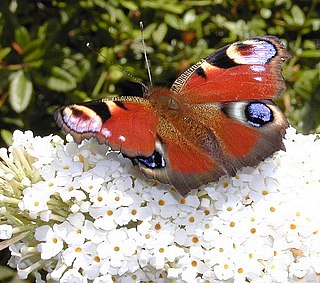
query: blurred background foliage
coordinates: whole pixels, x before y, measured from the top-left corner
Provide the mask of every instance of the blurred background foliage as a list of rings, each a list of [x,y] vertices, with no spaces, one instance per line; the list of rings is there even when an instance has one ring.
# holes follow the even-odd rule
[[[162,0],[158,1],[142,0],[138,1],[122,0],[83,0],[79,1],[37,0],[33,1],[21,0],[1,0],[0,12],[0,101],[1,145],[10,144],[12,130],[18,129],[32,129],[36,135],[46,135],[59,132],[53,120],[53,112],[57,107],[67,103],[96,99],[113,95],[142,95],[142,88],[131,77],[122,72],[121,68],[147,84],[148,78],[143,55],[139,22],[143,20],[146,45],[155,85],[170,86],[176,77],[189,66],[221,46],[249,37],[268,34],[278,36],[285,44],[293,57],[283,65],[283,73],[287,81],[288,89],[277,101],[291,122],[301,133],[320,132],[319,60],[320,56],[319,15],[320,7],[318,0],[293,1],[289,0],[206,0],[192,1]],[[87,43],[104,56],[99,56],[87,47]]]
[[[293,56],[283,64],[283,74],[287,81],[288,89],[277,101],[293,125],[302,133],[320,132],[320,88],[319,84],[320,68],[319,60],[320,56],[320,6],[318,0],[196,0],[192,1],[162,0],[155,1],[147,0],[132,1],[128,0],[82,0],[78,1],[38,0],[1,0],[0,13],[0,146],[10,145],[12,132],[16,129],[26,130],[30,129],[37,135],[46,135],[60,132],[53,120],[53,112],[57,107],[67,103],[89,100],[115,95],[142,95],[142,86],[134,81],[140,80],[148,84],[148,78],[143,55],[139,22],[143,20],[146,45],[155,85],[170,86],[177,76],[192,64],[222,46],[247,37],[269,34],[279,36]],[[14,274],[3,266],[0,270],[0,281],[10,281]],[[5,265],[8,259],[5,255],[1,255],[0,264]],[[104,56],[99,56],[87,47],[87,43]],[[135,77],[124,74],[121,69]]]

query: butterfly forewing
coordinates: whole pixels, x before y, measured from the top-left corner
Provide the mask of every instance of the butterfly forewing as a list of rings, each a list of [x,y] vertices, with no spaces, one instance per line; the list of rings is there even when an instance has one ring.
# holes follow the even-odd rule
[[[106,143],[114,150],[119,150],[128,156],[132,157],[140,155],[147,156],[151,155],[154,151],[156,139],[156,130],[159,119],[147,99],[135,97],[119,97],[121,98],[105,99],[80,104],[76,104],[62,107],[56,110],[55,115],[55,119],[60,127],[66,132],[70,133],[78,143],[85,139],[95,137],[101,143]]]
[[[277,37],[269,36],[264,36],[240,41],[220,49],[191,67],[175,81],[171,88],[171,90],[185,97],[189,97],[193,103],[218,102],[258,99],[267,99],[272,98],[280,94],[285,88],[285,84],[281,74],[281,63],[284,59],[290,57]]]

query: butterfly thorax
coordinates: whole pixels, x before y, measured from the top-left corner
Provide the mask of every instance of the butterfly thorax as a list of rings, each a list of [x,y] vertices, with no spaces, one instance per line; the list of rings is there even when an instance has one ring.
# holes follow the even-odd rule
[[[167,117],[168,116],[174,117],[175,116],[179,114],[181,110],[181,106],[180,104],[174,96],[174,93],[168,89],[164,88],[152,88],[146,95],[146,97],[159,114],[165,113]]]

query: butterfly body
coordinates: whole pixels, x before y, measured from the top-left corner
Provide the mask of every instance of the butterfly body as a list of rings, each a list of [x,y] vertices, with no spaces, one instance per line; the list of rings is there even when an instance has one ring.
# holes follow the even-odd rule
[[[283,59],[289,56],[278,39],[270,36],[266,36],[244,40],[222,48],[198,62],[178,77],[170,89],[162,88],[152,88],[146,91],[144,98],[126,96],[61,107],[55,113],[55,118],[59,126],[71,133],[77,142],[87,138],[95,137],[100,143],[106,143],[114,150],[118,150],[131,159],[147,177],[171,184],[183,195],[205,183],[216,180],[223,175],[235,175],[236,171],[245,166],[254,166],[280,149],[284,149],[282,141],[287,125],[287,121],[283,113],[270,99],[280,94],[285,88],[280,66]]]

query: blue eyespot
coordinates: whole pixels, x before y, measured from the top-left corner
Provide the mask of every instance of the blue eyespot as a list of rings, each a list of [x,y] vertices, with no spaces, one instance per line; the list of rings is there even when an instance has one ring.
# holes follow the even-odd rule
[[[144,165],[149,168],[153,169],[157,169],[164,168],[166,165],[166,163],[163,157],[159,152],[155,151],[154,152],[151,156],[147,157],[137,157],[136,160]]]
[[[271,110],[266,104],[259,102],[252,102],[247,105],[247,106],[245,110],[245,115],[247,119],[247,123],[253,126],[254,127],[260,127],[272,121],[273,119],[273,114]]]

